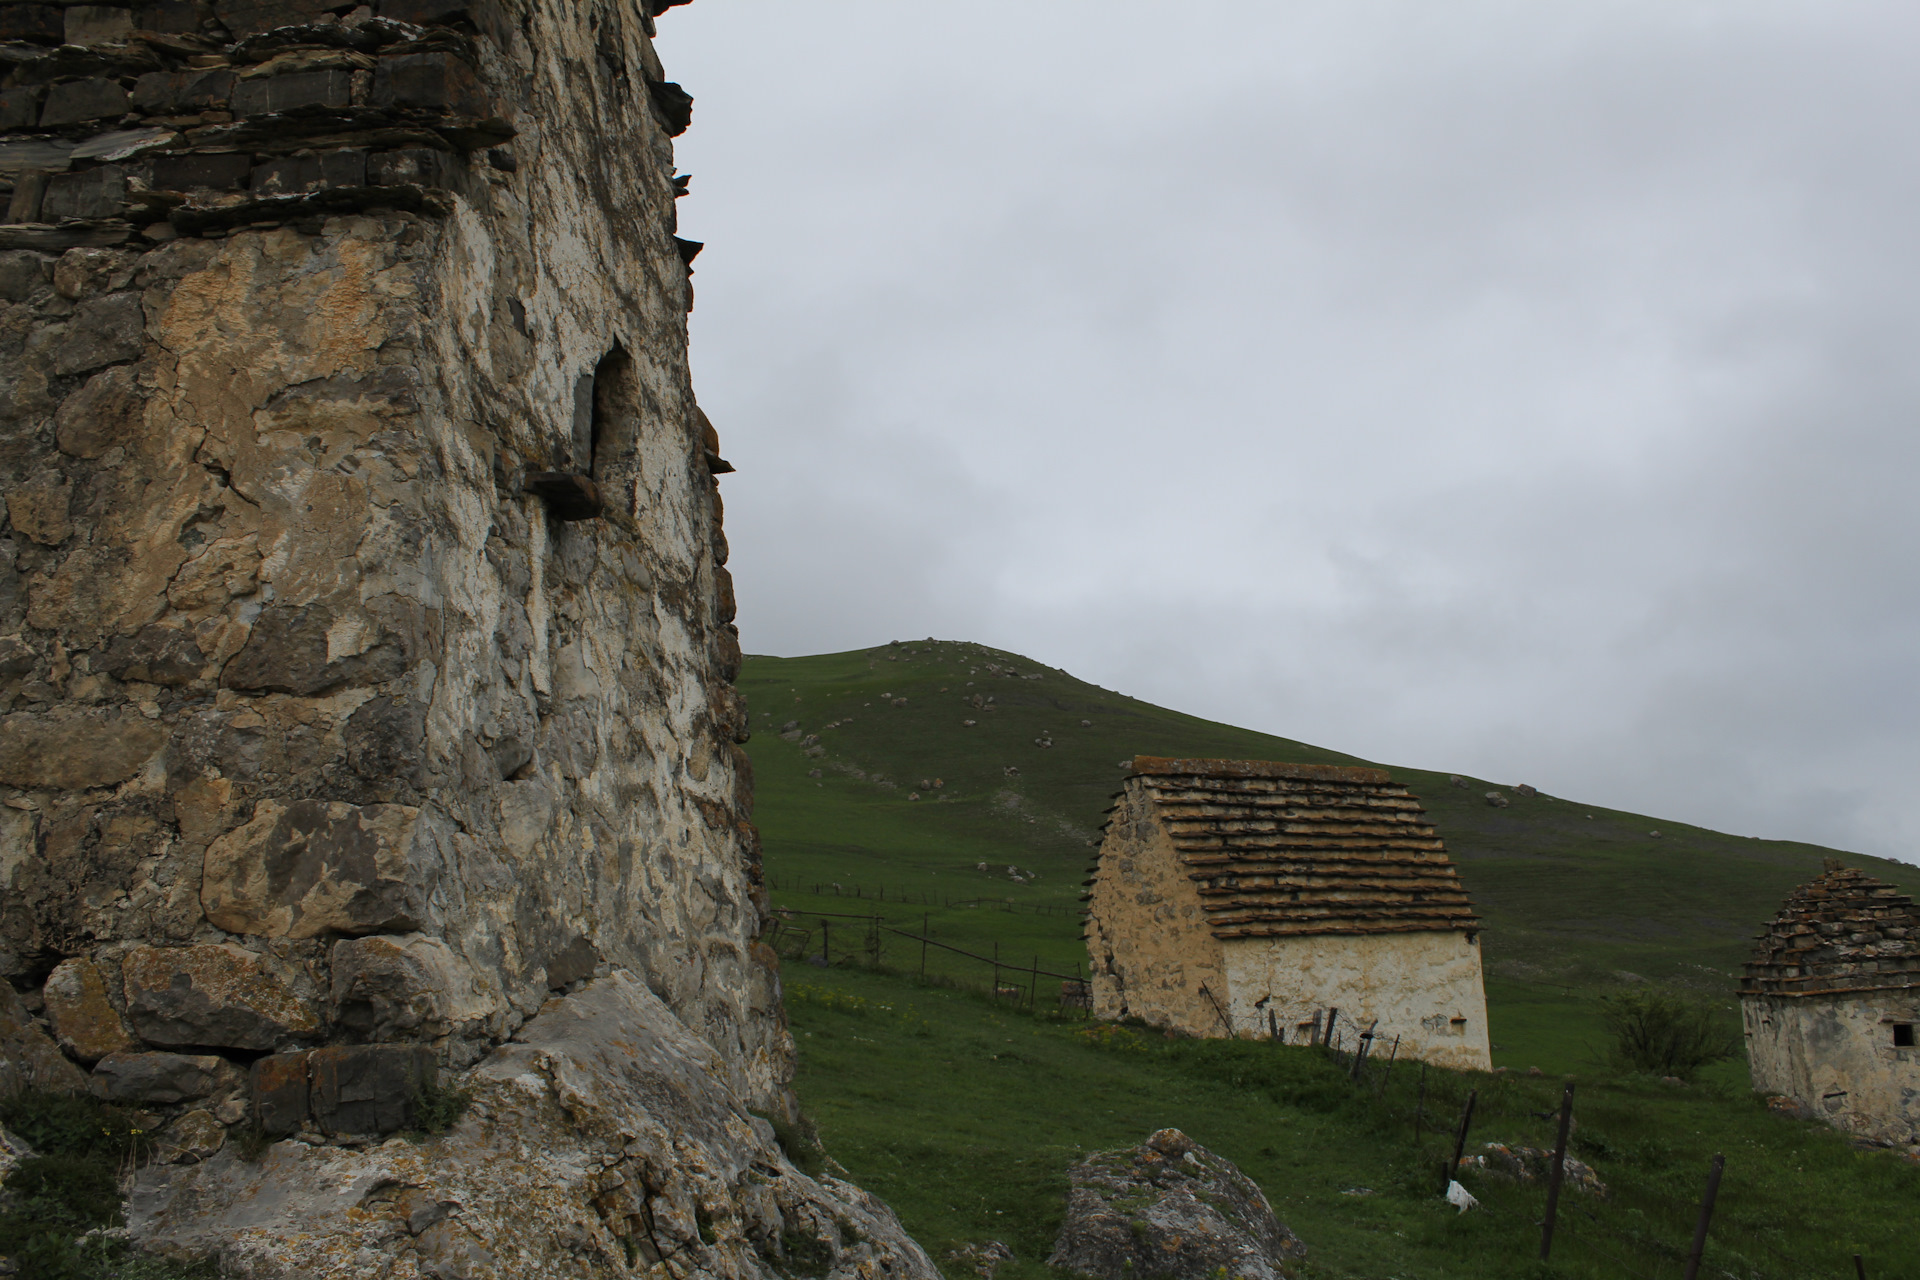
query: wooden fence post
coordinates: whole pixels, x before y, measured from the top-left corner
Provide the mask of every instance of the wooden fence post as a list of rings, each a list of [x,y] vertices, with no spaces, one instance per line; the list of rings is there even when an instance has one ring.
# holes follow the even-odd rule
[[[1415,1126],[1415,1139],[1417,1144],[1422,1134],[1422,1126],[1427,1079],[1427,1062],[1423,1059],[1421,1063],[1421,1073],[1416,1107]]]
[[[1324,1047],[1331,1049],[1334,1043],[1335,1035],[1335,1028],[1338,1017],[1338,1007],[1330,1007],[1328,1011]]]
[[[1390,1053],[1389,1060],[1383,1073],[1381,1084],[1376,1096],[1383,1098],[1390,1081],[1391,1073],[1397,1057],[1397,1051],[1401,1037],[1396,1034]]]
[[[1540,1258],[1543,1262],[1549,1260],[1564,1172],[1564,1166],[1569,1136],[1574,1092],[1574,1085],[1570,1081],[1565,1087],[1553,1160],[1550,1170],[1546,1210],[1542,1231]]]
[[[1443,1194],[1456,1178],[1458,1167],[1462,1159],[1474,1109],[1477,1101],[1477,1088],[1470,1091],[1464,1107],[1457,1131],[1452,1155],[1447,1167],[1442,1189]]]
[[[1685,1280],[1696,1280],[1699,1270],[1721,1179],[1724,1170],[1725,1158],[1723,1154],[1716,1154],[1713,1158],[1684,1275]]]

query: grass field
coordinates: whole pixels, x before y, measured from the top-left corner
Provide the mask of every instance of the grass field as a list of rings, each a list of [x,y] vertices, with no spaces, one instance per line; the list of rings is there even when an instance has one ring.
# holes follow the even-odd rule
[[[1745,838],[1549,796],[1518,796],[1511,780],[1464,779],[1386,764],[1428,807],[1482,916],[1495,1065],[1549,1076],[1480,1080],[1500,1098],[1484,1136],[1543,1139],[1541,1123],[1519,1118],[1558,1100],[1557,1078],[1580,1076],[1586,1153],[1619,1190],[1548,1274],[1528,1270],[1531,1190],[1493,1185],[1476,1215],[1437,1208],[1438,1150],[1411,1145],[1411,1099],[1302,1103],[1295,1086],[1320,1068],[1302,1050],[1148,1041],[1125,1051],[1089,1044],[1075,1027],[915,979],[924,958],[917,934],[1001,960],[1003,984],[1027,966],[1070,975],[1084,964],[1078,894],[1109,799],[1134,754],[1349,763],[1353,757],[1157,708],[1014,655],[963,642],[917,641],[813,658],[750,658],[740,681],[753,710],[757,808],[775,904],[789,914],[775,945],[795,960],[829,950],[833,967],[788,964],[789,1009],[801,1047],[800,1096],[817,1114],[831,1154],[899,1209],[909,1228],[939,1253],[961,1240],[1005,1239],[1034,1276],[1060,1216],[1066,1166],[1090,1148],[1137,1143],[1152,1129],[1173,1123],[1247,1168],[1315,1251],[1315,1273],[1330,1276],[1671,1275],[1712,1150],[1729,1154],[1726,1209],[1751,1251],[1703,1275],[1849,1275],[1851,1251],[1865,1251],[1875,1276],[1920,1275],[1895,1242],[1920,1208],[1911,1164],[1765,1113],[1747,1090],[1744,1062],[1720,1063],[1687,1089],[1605,1078],[1597,995],[1643,979],[1690,989],[1733,1015],[1735,980],[1752,936],[1831,849]],[[924,959],[930,977],[986,987],[991,967],[929,946]],[[1845,854],[1848,864],[1911,887],[1914,867]],[[1431,1073],[1453,1106],[1466,1078]],[[1258,1084],[1282,1061],[1289,1085]]]
[[[1316,1050],[1231,1041],[1184,1041],[1019,1012],[984,996],[849,967],[790,970],[787,1006],[800,1049],[799,1092],[817,1120],[826,1149],[863,1186],[885,1198],[952,1277],[968,1274],[946,1258],[957,1245],[993,1239],[1006,1243],[1017,1259],[999,1273],[1008,1280],[1043,1277],[1067,1190],[1066,1169],[1089,1151],[1135,1145],[1156,1128],[1174,1126],[1233,1161],[1264,1188],[1278,1216],[1310,1245],[1307,1276],[1421,1280],[1513,1277],[1678,1280],[1711,1155],[1729,1157],[1703,1276],[1773,1279],[1852,1276],[1851,1254],[1861,1253],[1874,1280],[1920,1276],[1911,1245],[1920,1167],[1892,1153],[1858,1151],[1826,1127],[1772,1116],[1746,1090],[1708,1082],[1679,1087],[1652,1080],[1578,1076],[1573,1154],[1591,1164],[1611,1192],[1604,1201],[1569,1194],[1563,1201],[1552,1267],[1536,1263],[1544,1189],[1471,1172],[1461,1179],[1483,1203],[1463,1216],[1440,1199],[1440,1179],[1466,1089],[1480,1090],[1470,1150],[1492,1140],[1551,1148],[1562,1078],[1427,1072],[1427,1132],[1416,1141],[1412,1125],[1421,1072],[1404,1062],[1359,1090]]]

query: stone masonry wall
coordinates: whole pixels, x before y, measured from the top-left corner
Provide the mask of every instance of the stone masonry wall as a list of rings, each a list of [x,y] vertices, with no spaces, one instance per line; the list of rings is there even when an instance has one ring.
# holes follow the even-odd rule
[[[763,913],[733,609],[715,473],[727,469],[691,390],[685,347],[693,245],[675,237],[673,135],[686,126],[691,99],[667,82],[650,40],[659,0],[163,0],[132,6],[0,6],[0,448],[0,961],[14,1075],[93,1089],[167,1117],[193,1106],[229,1125],[258,1110],[278,1131],[313,1136],[398,1127],[419,1073],[471,1066],[550,1000],[616,968],[631,971],[707,1045],[745,1103],[784,1112],[792,1061],[770,952],[755,944]],[[341,1110],[363,1075],[394,1104]],[[296,1079],[310,1105],[271,1105]]]
[[[1129,777],[1108,818],[1090,887],[1086,933],[1093,1014],[1102,1020],[1138,1016],[1153,1025],[1206,1037],[1231,1033],[1226,1023],[1229,986],[1220,943],[1209,930],[1199,896],[1164,826],[1155,818],[1144,780]]]

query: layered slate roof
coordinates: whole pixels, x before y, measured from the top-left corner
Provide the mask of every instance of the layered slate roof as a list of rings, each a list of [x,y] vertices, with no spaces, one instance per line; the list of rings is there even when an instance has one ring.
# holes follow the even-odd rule
[[[1476,930],[1481,926],[1440,839],[1417,799],[1382,770],[1360,767],[1138,757],[1132,762],[1154,812],[1167,830],[1203,901],[1209,927],[1217,938]]]
[[[1827,872],[1795,890],[1762,935],[1741,984],[1742,995],[1827,996],[1879,990],[1920,988],[1920,908],[1889,884],[1829,860]]]

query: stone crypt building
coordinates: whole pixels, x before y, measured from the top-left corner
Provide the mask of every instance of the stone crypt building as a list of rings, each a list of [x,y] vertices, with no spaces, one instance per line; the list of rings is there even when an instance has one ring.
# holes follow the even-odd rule
[[[1110,815],[1091,880],[1087,931],[1096,1017],[1139,1017],[1154,1025],[1199,1036],[1307,1037],[1334,1008],[1343,1027],[1372,1028],[1381,1051],[1397,1040],[1399,1054],[1462,1070],[1491,1067],[1477,918],[1440,839],[1417,799],[1382,770],[1361,767],[1138,757]]]

